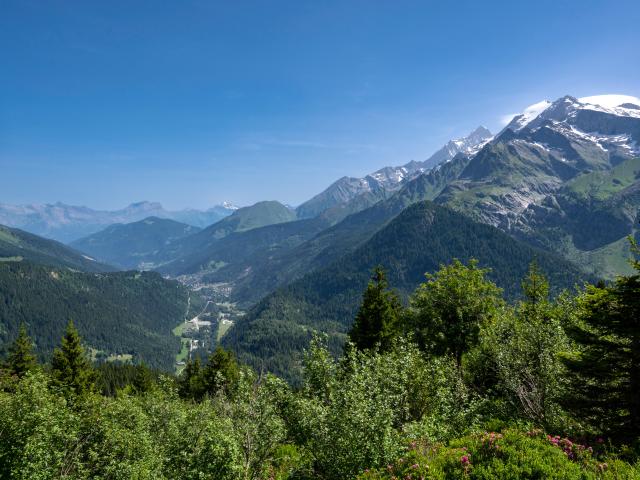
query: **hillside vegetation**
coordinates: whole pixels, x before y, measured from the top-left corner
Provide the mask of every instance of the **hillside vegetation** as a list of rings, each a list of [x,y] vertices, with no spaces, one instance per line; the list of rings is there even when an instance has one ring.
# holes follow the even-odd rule
[[[127,224],[114,224],[99,232],[75,241],[69,244],[74,248],[109,264],[117,266],[123,269],[147,269],[154,264],[155,257],[159,251],[170,243],[201,231],[200,228],[171,220],[154,217],[149,217],[140,221]]]
[[[43,238],[21,230],[0,225],[0,262],[14,262],[24,260],[59,267],[65,267],[77,270],[96,272],[113,271],[114,268],[83,255],[79,252],[56,241]]]
[[[298,378],[301,355],[314,330],[329,333],[332,348],[337,351],[344,341],[344,335],[350,326],[363,290],[374,267],[381,265],[387,270],[390,284],[405,297],[423,280],[425,272],[433,272],[453,258],[465,261],[475,257],[482,266],[491,266],[490,278],[503,288],[508,298],[513,299],[519,295],[519,279],[523,277],[531,261],[535,260],[548,276],[556,292],[580,283],[589,277],[567,261],[519,242],[494,227],[474,222],[463,215],[430,202],[420,202],[409,207],[357,249],[325,267],[312,272],[263,299],[229,331],[222,343],[237,352],[241,360],[258,368],[264,368],[289,378]]]
[[[184,478],[309,480],[396,479],[603,480],[640,478],[640,400],[636,393],[640,363],[638,318],[640,293],[640,263],[634,262],[635,274],[604,285],[551,299],[547,281],[533,262],[522,281],[521,299],[510,305],[477,262],[454,262],[443,266],[410,294],[411,304],[404,308],[387,287],[383,270],[378,270],[364,291],[347,348],[335,359],[322,336],[314,338],[303,359],[301,388],[293,389],[280,379],[238,364],[232,353],[219,348],[204,361],[189,362],[180,377],[160,376],[145,368],[113,365],[96,371],[89,362],[77,331],[70,323],[49,365],[38,365],[31,353],[32,343],[23,328],[14,340],[0,374],[0,478],[58,478],[61,472],[73,479],[104,478],[168,479]]]
[[[34,264],[25,261],[0,263],[0,341],[5,347],[16,336],[20,323],[24,324],[35,341],[39,358],[48,358],[63,332],[68,321],[73,320],[97,358],[105,360],[108,356],[128,355],[135,362],[140,362],[169,371],[173,368],[174,355],[180,350],[180,340],[172,334],[172,329],[183,320],[187,314],[189,292],[177,282],[165,280],[155,272],[84,273],[61,268]]]

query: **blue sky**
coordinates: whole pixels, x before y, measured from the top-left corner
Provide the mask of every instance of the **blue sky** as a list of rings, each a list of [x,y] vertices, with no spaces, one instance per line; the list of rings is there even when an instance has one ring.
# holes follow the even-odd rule
[[[640,1],[625,1],[380,1],[148,1],[60,1],[0,0],[0,203],[62,202],[114,209],[139,200],[161,201],[168,208],[205,207],[227,200],[244,205],[267,198],[297,205],[344,175],[362,175],[378,168],[426,158],[450,138],[461,136],[481,124],[498,131],[504,116],[546,98],[616,93],[640,96]]]

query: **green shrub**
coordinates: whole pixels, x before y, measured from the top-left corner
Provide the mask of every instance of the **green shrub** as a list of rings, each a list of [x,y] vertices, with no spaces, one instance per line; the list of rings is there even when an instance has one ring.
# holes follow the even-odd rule
[[[502,433],[488,433],[476,434],[453,440],[448,445],[440,444],[413,442],[402,456],[382,469],[366,471],[359,476],[359,480],[405,479],[427,479],[442,480],[466,478],[481,480],[560,479],[564,480],[593,479],[640,479],[640,468],[629,465],[614,458],[608,459],[596,458],[589,447],[557,437],[546,436],[537,431],[527,432],[516,430],[506,430]]]

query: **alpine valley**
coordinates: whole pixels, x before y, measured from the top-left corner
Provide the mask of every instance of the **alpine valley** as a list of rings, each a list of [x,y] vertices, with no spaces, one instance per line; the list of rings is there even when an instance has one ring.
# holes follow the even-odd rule
[[[0,334],[4,340],[14,337],[19,322],[25,323],[41,355],[49,354],[67,319],[72,318],[94,354],[107,359],[125,358],[166,369],[181,368],[186,357],[200,350],[209,351],[218,344],[234,351],[243,362],[280,374],[293,382],[299,381],[302,353],[315,332],[327,333],[332,352],[340,352],[373,268],[382,265],[403,303],[428,274],[455,258],[465,262],[475,258],[511,302],[520,296],[519,282],[534,260],[550,281],[553,292],[631,272],[628,236],[638,236],[640,201],[640,99],[620,94],[577,98],[569,96],[529,106],[495,135],[480,126],[464,138],[452,140],[426,159],[383,168],[361,178],[343,177],[296,208],[271,200],[240,208],[226,204],[206,210],[167,211],[157,203],[139,202],[116,212],[61,205],[0,206],[0,293]]]

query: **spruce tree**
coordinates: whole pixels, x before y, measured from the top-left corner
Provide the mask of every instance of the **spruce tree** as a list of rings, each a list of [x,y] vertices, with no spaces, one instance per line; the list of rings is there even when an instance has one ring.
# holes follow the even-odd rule
[[[384,270],[379,266],[376,267],[364,293],[362,303],[356,315],[354,323],[349,335],[351,341],[359,350],[367,350],[378,346],[383,351],[389,348],[393,339],[398,334],[400,319],[402,312],[402,305],[396,293],[388,290],[388,285]]]
[[[234,353],[219,346],[210,355],[202,373],[202,380],[205,392],[213,396],[221,390],[228,394],[233,394],[240,378],[240,371]]]
[[[155,387],[155,382],[153,372],[143,363],[135,366],[135,373],[132,380],[131,385],[134,392],[139,394],[151,391]]]
[[[81,339],[72,321],[69,321],[64,337],[62,339],[60,348],[56,348],[54,352],[51,364],[54,384],[69,393],[76,396],[81,396],[95,389],[96,373],[89,361],[81,344]]]
[[[535,261],[530,264],[528,272],[521,284],[522,290],[525,298],[521,305],[522,314],[526,317],[538,317],[546,311],[549,304],[549,283],[538,267]]]
[[[178,392],[181,397],[199,400],[204,394],[204,390],[200,357],[196,356],[194,360],[188,359],[185,368],[180,377],[178,387]]]
[[[640,436],[640,262],[632,261],[637,274],[619,277],[612,286],[589,286],[581,301],[581,321],[567,330],[579,347],[579,354],[566,359],[565,363],[571,374],[571,388],[564,405],[585,422],[600,431],[621,440],[634,440]],[[631,240],[633,251],[639,254],[637,245]]]
[[[10,347],[7,359],[7,369],[10,375],[14,375],[21,378],[28,372],[36,368],[37,362],[32,350],[32,340],[28,335],[24,324],[21,324],[19,330],[18,336]]]

